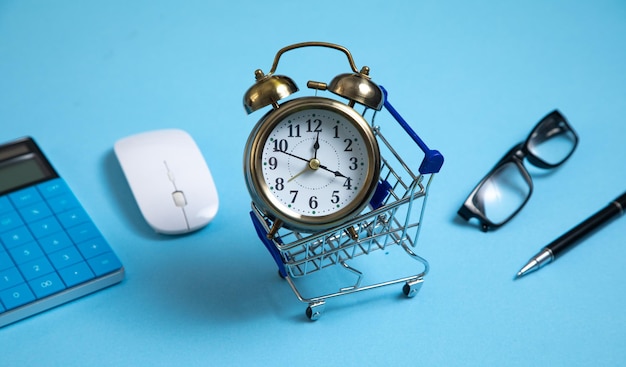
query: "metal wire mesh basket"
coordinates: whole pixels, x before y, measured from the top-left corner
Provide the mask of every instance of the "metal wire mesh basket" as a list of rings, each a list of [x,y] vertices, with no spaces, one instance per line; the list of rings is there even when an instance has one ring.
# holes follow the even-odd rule
[[[408,298],[416,295],[429,269],[428,261],[416,254],[415,250],[423,220],[429,188],[434,176],[440,169],[443,163],[443,157],[437,150],[430,150],[387,100],[387,93],[382,86],[385,96],[385,108],[396,120],[413,143],[418,146],[421,157],[413,150],[411,160],[401,158],[402,153],[383,135],[382,128],[374,125],[375,114],[371,119],[372,128],[379,143],[382,164],[378,187],[368,207],[358,216],[338,227],[315,233],[304,233],[282,228],[269,240],[267,236],[273,222],[253,204],[250,214],[258,235],[276,262],[280,275],[286,279],[299,300],[308,303],[306,314],[309,319],[316,320],[321,316],[327,299],[338,296],[394,284],[403,283],[403,292]],[[353,266],[354,259],[377,252],[388,254],[392,247],[399,248],[419,265],[419,269],[408,274],[363,284],[364,273]],[[349,283],[342,285],[336,290],[310,296],[304,294],[298,281],[337,265],[353,276]],[[419,167],[413,167],[419,161]]]

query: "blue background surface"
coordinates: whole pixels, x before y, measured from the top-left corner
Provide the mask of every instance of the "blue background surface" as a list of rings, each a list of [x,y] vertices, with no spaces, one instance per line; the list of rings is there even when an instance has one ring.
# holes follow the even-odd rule
[[[0,365],[116,366],[351,365],[390,365],[484,366],[488,365],[613,366],[626,364],[626,294],[623,279],[626,250],[626,219],[618,219],[548,267],[515,282],[512,277],[531,255],[626,190],[626,4],[622,1],[361,1],[174,2],[117,0],[104,2],[46,1],[1,1],[0,6],[0,142],[31,134],[87,209],[126,267],[124,283],[0,330]],[[288,44],[313,40],[337,43],[350,49],[358,66],[370,65],[373,79],[388,88],[394,105],[432,147],[441,151],[447,160],[432,186],[417,252],[432,264],[418,297],[405,300],[388,288],[330,300],[323,318],[313,324],[303,316],[305,305],[296,299],[258,239],[248,218],[249,200],[241,172],[242,152],[248,133],[263,113],[246,116],[241,101],[258,67],[267,72],[277,51]],[[171,127],[185,129],[196,139],[212,171],[221,199],[220,213],[208,227],[189,236],[167,237],[153,234],[140,215],[111,149],[115,140],[142,131]],[[580,146],[568,162],[550,174],[534,174],[535,193],[523,211],[501,231],[485,234],[456,220],[455,212],[476,183],[512,145],[524,139],[536,122],[555,107],[561,110],[580,135]],[[301,51],[281,60],[279,71],[294,78],[303,89],[308,79],[326,81],[348,70],[343,57],[321,50]]]

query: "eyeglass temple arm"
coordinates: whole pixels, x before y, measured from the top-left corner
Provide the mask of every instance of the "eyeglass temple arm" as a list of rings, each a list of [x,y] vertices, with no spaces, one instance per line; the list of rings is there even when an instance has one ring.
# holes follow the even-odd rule
[[[439,151],[430,149],[390,103],[388,100],[388,92],[384,87],[379,85],[379,86],[383,92],[384,98],[384,106],[396,120],[405,131],[419,147],[424,152],[425,156],[419,168],[419,172],[422,174],[436,173],[440,171],[444,161],[444,157]]]

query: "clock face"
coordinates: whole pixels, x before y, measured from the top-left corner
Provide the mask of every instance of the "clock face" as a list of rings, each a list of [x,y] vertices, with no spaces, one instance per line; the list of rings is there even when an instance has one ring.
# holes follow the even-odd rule
[[[380,161],[376,140],[365,120],[353,109],[337,101],[318,97],[306,97],[283,104],[267,116],[280,112],[275,118],[262,120],[263,129],[258,132],[255,144],[253,164],[253,197],[258,196],[264,207],[291,227],[311,229],[334,225],[346,220],[359,213],[370,199],[378,179]]]

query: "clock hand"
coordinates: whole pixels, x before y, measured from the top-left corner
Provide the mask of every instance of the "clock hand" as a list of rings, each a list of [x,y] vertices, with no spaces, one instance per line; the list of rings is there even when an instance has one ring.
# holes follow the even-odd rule
[[[298,177],[305,172],[306,172],[310,169],[308,165],[305,168],[295,175],[288,179],[288,182],[290,182],[297,178]]]
[[[308,162],[311,160],[303,158],[288,152],[280,150],[282,151],[279,151],[285,154],[293,157],[304,161]]]
[[[321,165],[319,160],[315,158],[314,158],[310,160],[306,159],[285,151],[280,151],[285,154],[310,163],[306,166],[314,170],[320,168],[327,171],[333,173],[336,177],[340,177],[349,178],[338,171],[334,171],[330,169],[326,166],[325,165]],[[317,168],[313,168],[313,165],[317,166],[315,167]],[[314,161],[318,163],[313,163]],[[298,175],[301,174],[300,172]]]
[[[349,178],[338,171],[334,171],[328,168],[327,166],[323,165],[319,165],[319,168],[323,168],[322,169],[332,173],[336,176],[334,177],[338,177]]]
[[[314,158],[309,161],[309,162],[305,168],[301,171],[289,179],[288,178],[288,182],[290,182],[305,172],[306,172],[310,169],[313,170],[317,170],[320,166],[321,168],[320,163],[318,159]]]
[[[316,160],[317,156],[317,152],[320,147],[319,142],[319,130],[317,133],[316,140],[313,146],[314,150],[314,157]]]

